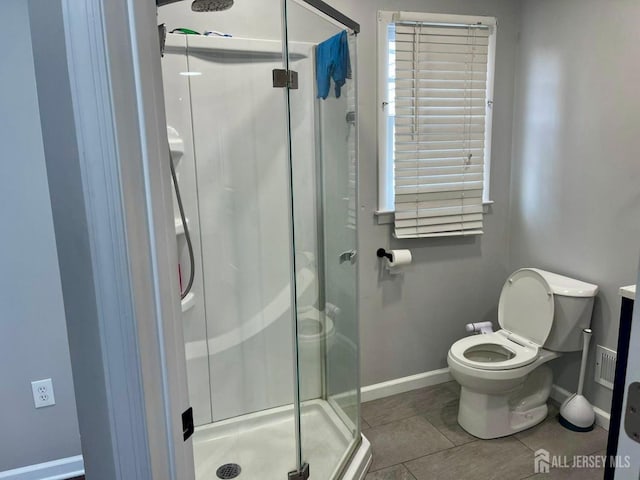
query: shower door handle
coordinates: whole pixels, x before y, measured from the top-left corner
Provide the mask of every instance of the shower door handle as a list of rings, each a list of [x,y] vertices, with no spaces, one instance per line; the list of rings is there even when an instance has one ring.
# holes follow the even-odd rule
[[[355,263],[357,256],[357,251],[355,250],[350,250],[344,252],[340,254],[339,259],[340,264],[344,263],[348,261],[353,264]]]

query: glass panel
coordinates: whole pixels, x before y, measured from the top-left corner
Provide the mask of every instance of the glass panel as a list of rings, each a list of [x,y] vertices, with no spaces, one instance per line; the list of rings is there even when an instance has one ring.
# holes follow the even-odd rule
[[[298,451],[295,433],[293,329],[294,321],[291,288],[291,226],[287,116],[283,90],[272,88],[272,69],[283,69],[282,13],[277,2],[237,2],[229,11],[209,14],[191,13],[189,1],[160,8],[160,20],[167,23],[168,30],[184,26],[202,32],[213,27],[234,37],[170,34],[162,63],[171,146],[195,258],[194,286],[183,304],[189,392],[197,428],[193,438],[196,480],[215,479],[217,470],[228,464],[238,464],[243,478],[282,480],[295,468]],[[182,288],[186,287],[190,271],[187,243],[176,203],[175,210]],[[257,32],[248,25],[261,25]],[[228,466],[225,471],[233,473],[234,466]]]
[[[297,281],[297,312],[298,374],[301,416],[300,420],[302,461],[309,463],[313,478],[324,480],[338,477],[359,441],[359,399],[356,234],[357,153],[355,67],[356,38],[341,25],[300,1],[286,0],[289,69],[298,73],[298,88],[289,90],[296,277]],[[336,71],[344,71],[344,84],[338,93],[333,78],[327,86],[329,65],[332,60],[338,62]],[[326,99],[317,98],[320,92],[328,95]]]

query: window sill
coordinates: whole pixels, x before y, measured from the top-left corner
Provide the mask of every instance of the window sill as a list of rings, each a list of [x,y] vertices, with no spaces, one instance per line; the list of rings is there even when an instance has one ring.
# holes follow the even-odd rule
[[[373,212],[376,219],[378,225],[391,224],[394,222],[394,210],[378,210]],[[483,201],[483,213],[489,213],[489,209],[495,202],[491,200]]]
[[[483,201],[483,213],[485,214],[489,213],[491,208],[494,203],[494,201],[492,200],[486,200],[488,201]]]
[[[391,210],[376,210],[378,211],[374,211],[374,216],[376,217],[378,226],[379,225],[386,224],[392,224],[394,221],[394,214],[395,212]]]

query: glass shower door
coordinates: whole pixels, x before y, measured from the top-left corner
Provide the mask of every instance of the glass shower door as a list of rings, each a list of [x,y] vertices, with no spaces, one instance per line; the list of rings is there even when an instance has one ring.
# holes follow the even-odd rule
[[[355,43],[356,35],[344,26],[300,0],[286,0],[286,35],[288,55],[288,69],[297,73],[297,85],[288,89],[292,183],[294,244],[296,277],[296,325],[297,380],[299,411],[300,461],[309,465],[311,478],[332,479],[340,476],[360,440],[359,415],[359,356],[357,286],[357,160]],[[326,92],[327,69],[330,61],[339,61],[345,77],[342,89],[336,89],[334,80],[330,79],[330,89]]]

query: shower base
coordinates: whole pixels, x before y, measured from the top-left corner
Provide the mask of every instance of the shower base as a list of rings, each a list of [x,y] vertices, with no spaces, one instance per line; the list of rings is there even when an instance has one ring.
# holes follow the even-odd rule
[[[286,480],[286,474],[295,468],[296,461],[295,426],[292,406],[286,406],[223,421],[197,428],[193,440],[196,480],[216,480],[216,470],[223,465],[232,463],[241,466],[241,472],[236,479]],[[350,443],[351,433],[325,400],[315,400],[303,403],[301,419],[303,458],[310,466],[311,480],[331,480],[336,474],[335,467],[343,463]],[[362,480],[371,460],[371,447],[364,435],[361,444],[341,478],[345,480]]]

